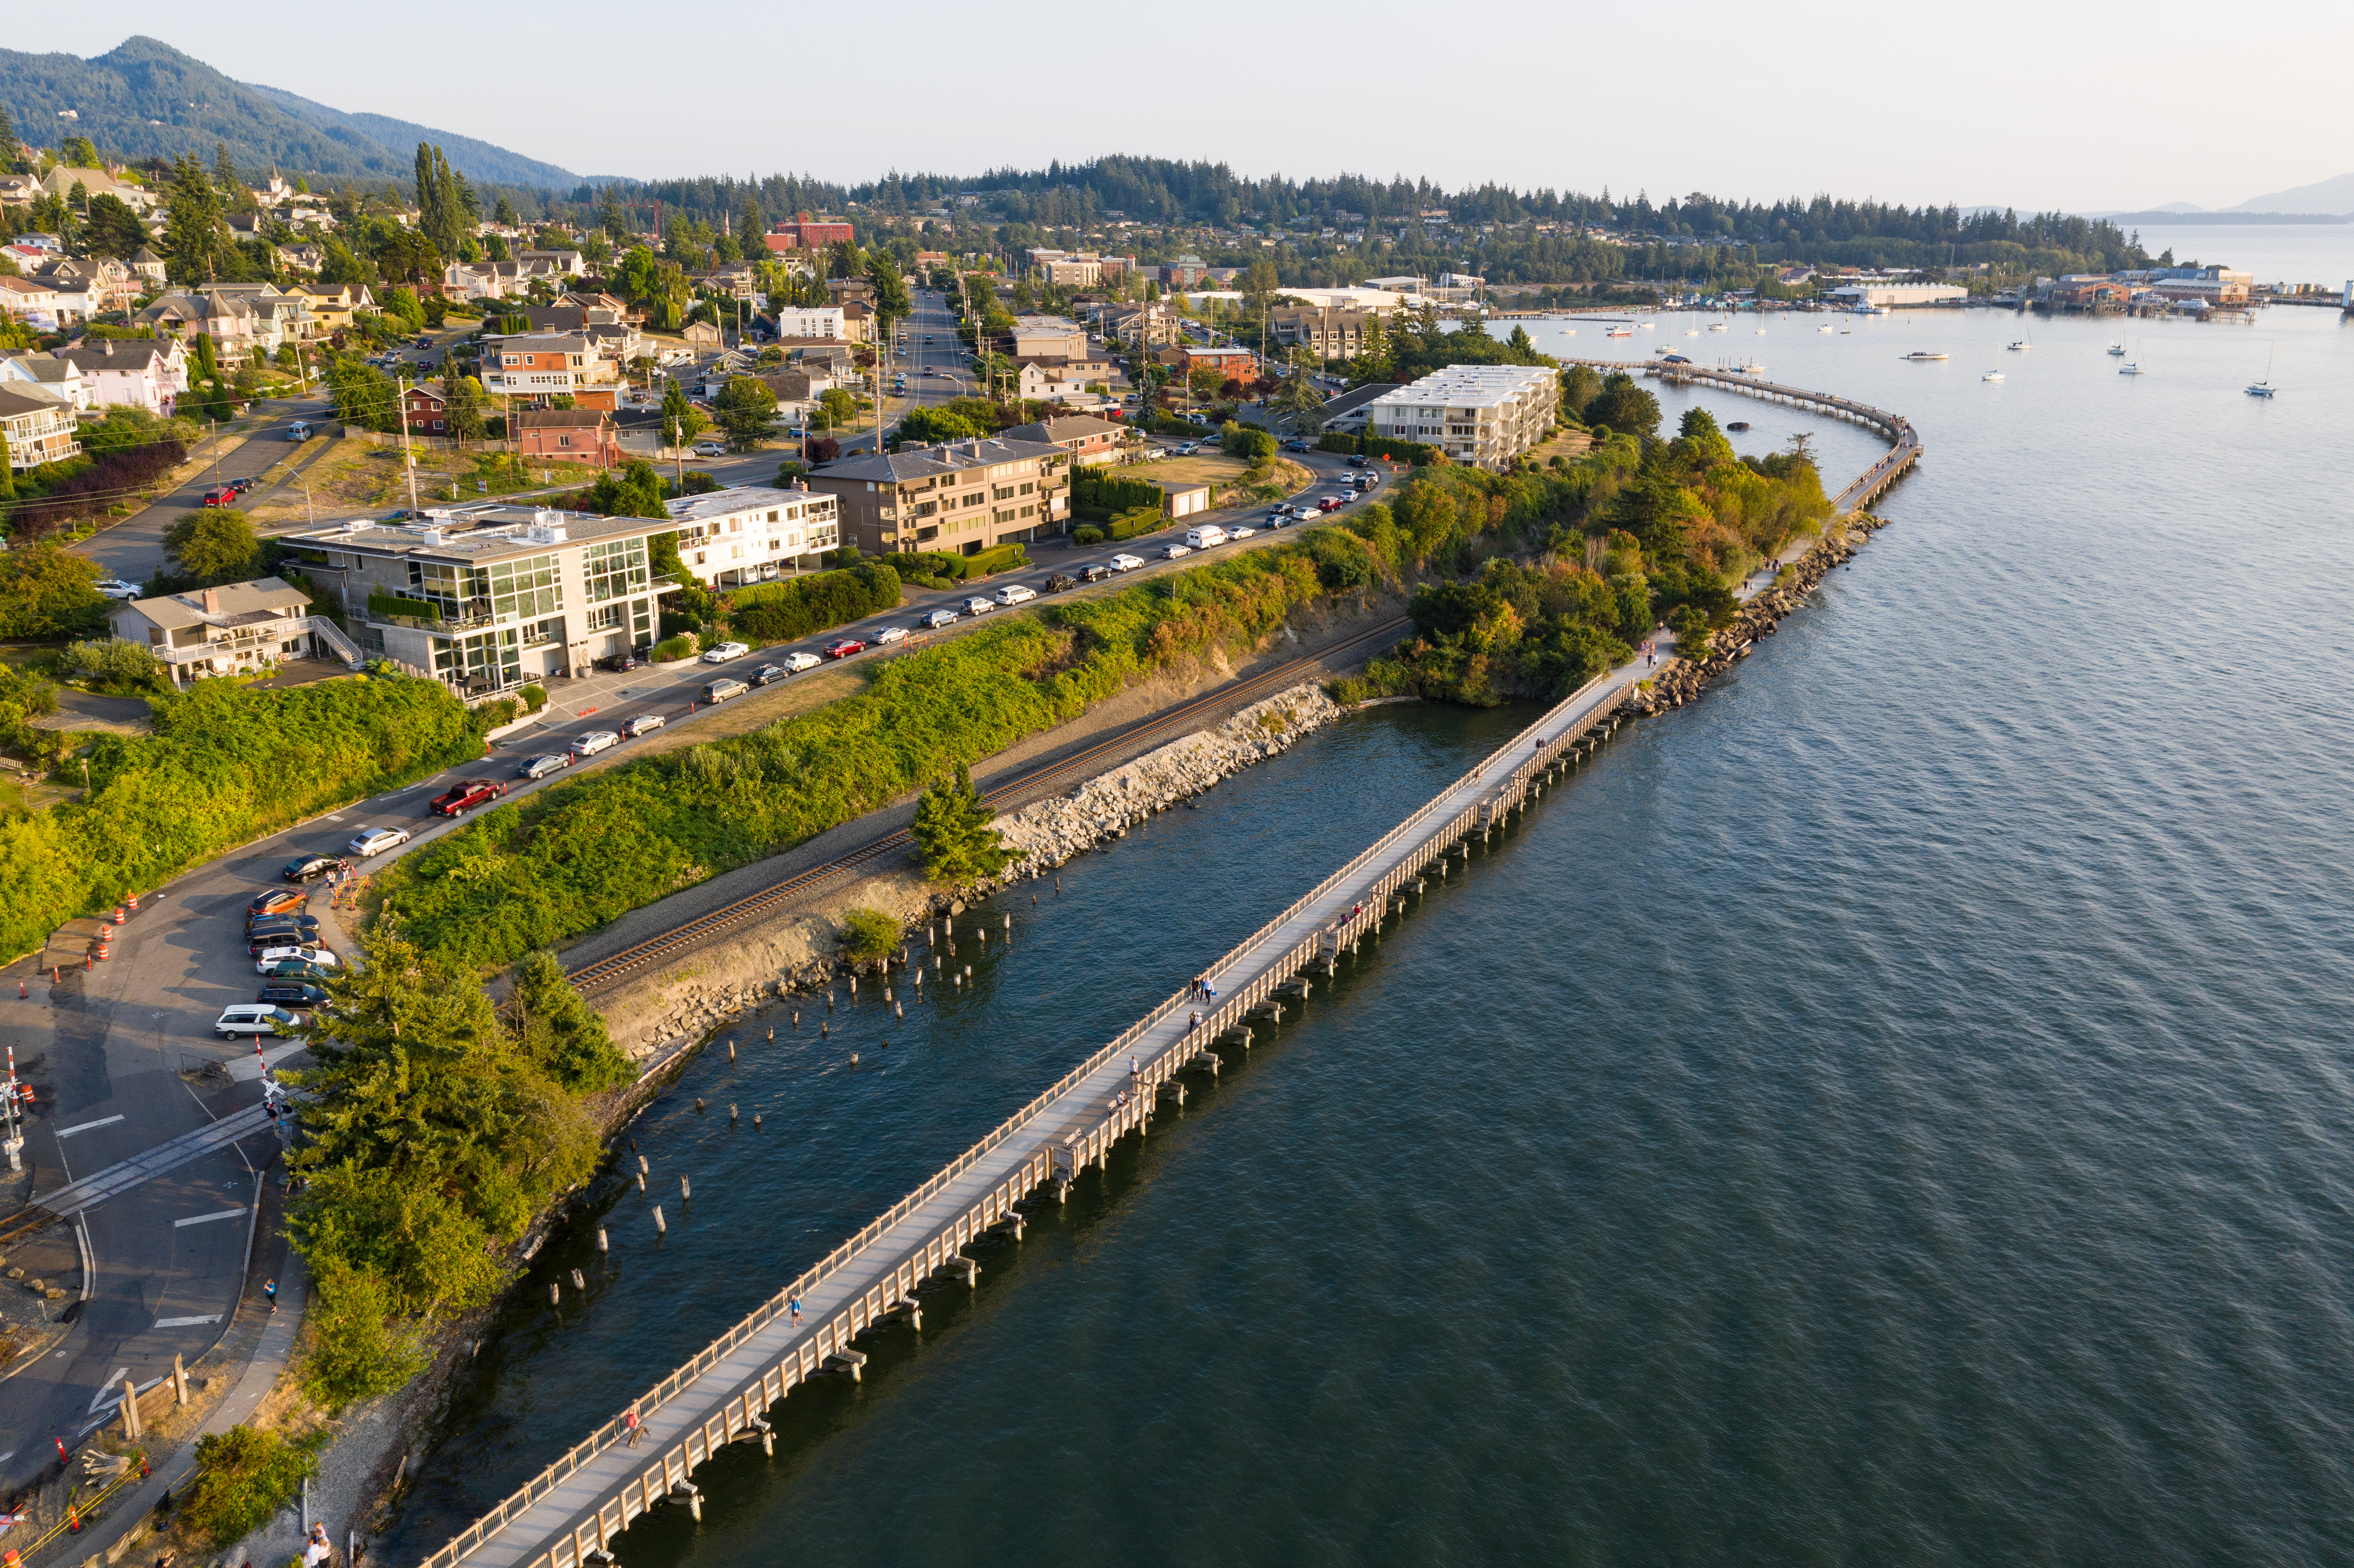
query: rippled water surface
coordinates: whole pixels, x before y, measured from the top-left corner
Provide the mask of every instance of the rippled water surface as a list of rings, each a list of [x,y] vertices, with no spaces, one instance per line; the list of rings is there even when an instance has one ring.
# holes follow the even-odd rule
[[[2349,1563],[2354,1384],[2349,783],[2349,345],[2334,314],[2276,309],[2257,328],[2037,322],[2032,353],[2006,353],[2021,323],[1986,313],[1881,318],[1830,334],[1795,316],[1691,340],[1672,315],[1629,342],[1532,323],[1541,348],[1638,356],[1662,342],[1906,412],[1930,455],[1882,507],[1895,524],[1702,701],[1633,730],[1382,937],[1292,1019],[985,1263],[980,1290],[931,1297],[924,1330],[879,1337],[864,1384],[807,1388],[782,1405],[777,1457],[741,1447],[703,1470],[704,1523],[670,1510],[619,1542],[625,1563]],[[666,1241],[620,1180],[534,1267],[398,1531],[413,1558],[674,1364],[1529,717],[1409,706],[1363,714],[1064,873],[1064,892],[989,905],[1013,938],[960,944],[978,983],[889,1022],[873,1000],[753,1022],[738,1065],[712,1053],[634,1129],[673,1224]],[[1861,431],[1710,392],[1749,450],[1808,429],[1840,475],[1877,450]],[[545,1280],[578,1266],[592,1293],[551,1312]],[[2121,378],[2102,347],[2122,333],[2153,373]],[[2242,396],[2270,361],[2277,400]]]

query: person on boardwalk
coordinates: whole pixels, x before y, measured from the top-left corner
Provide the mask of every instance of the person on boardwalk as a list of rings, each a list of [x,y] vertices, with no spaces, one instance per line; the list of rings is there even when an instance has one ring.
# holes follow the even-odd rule
[[[790,1308],[792,1323],[798,1327],[801,1321],[802,1305],[801,1298],[796,1295],[790,1299]]]
[[[277,1311],[277,1298],[278,1289],[275,1279],[264,1282],[263,1292],[268,1302],[270,1312],[273,1314]]]
[[[302,1556],[303,1568],[318,1568],[331,1561],[334,1555],[334,1548],[327,1535],[323,1522],[313,1521]]]
[[[1189,1033],[1198,1031],[1201,1022],[1201,1012],[1195,1009],[1190,1015],[1189,1027]]]
[[[622,1425],[627,1434],[627,1446],[633,1447],[638,1446],[642,1436],[642,1431],[638,1414],[634,1407],[630,1407],[622,1415]]]

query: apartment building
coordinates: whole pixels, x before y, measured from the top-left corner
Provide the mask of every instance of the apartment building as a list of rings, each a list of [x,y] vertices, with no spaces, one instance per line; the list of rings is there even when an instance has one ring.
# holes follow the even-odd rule
[[[1017,317],[1012,334],[1012,356],[1018,361],[1086,362],[1088,358],[1087,336],[1084,326],[1065,318],[1033,314]]]
[[[1558,395],[1556,370],[1548,366],[1451,366],[1381,396],[1366,406],[1369,437],[1437,445],[1453,461],[1500,471],[1545,439],[1554,425]]]
[[[839,307],[780,306],[775,313],[778,337],[786,338],[846,341],[844,312]]]
[[[782,490],[761,486],[737,486],[671,500],[664,503],[678,531],[678,548],[683,564],[707,588],[726,589],[822,569],[823,554],[840,546],[839,503],[835,495],[806,488]]]
[[[526,407],[545,407],[556,397],[569,396],[577,407],[612,410],[618,408],[619,366],[607,357],[599,340],[586,333],[536,332],[512,335],[484,335],[481,377],[485,392],[527,400]]]
[[[837,497],[844,539],[870,552],[942,550],[973,556],[1007,541],[1030,542],[1061,531],[1066,524],[1069,454],[1057,445],[1002,438],[955,441],[933,447],[904,446],[898,453],[845,459],[815,470],[807,476],[811,489]]]
[[[249,674],[282,661],[319,652],[323,643],[341,655],[349,652],[349,642],[331,621],[312,619],[309,598],[301,590],[275,577],[120,604],[108,613],[113,638],[150,648],[177,687],[204,677]]]
[[[772,252],[822,248],[837,243],[854,243],[854,231],[850,222],[834,219],[812,220],[808,213],[801,213],[796,219],[772,225],[770,232],[762,237],[765,247]]]
[[[1354,358],[1363,352],[1364,340],[1376,316],[1369,310],[1283,307],[1269,311],[1269,329],[1278,344],[1286,346],[1304,344],[1324,359]]]
[[[337,597],[362,651],[436,676],[467,696],[489,695],[554,676],[586,671],[596,660],[652,644],[659,623],[659,598],[674,586],[651,577],[649,538],[677,527],[671,519],[610,517],[486,501],[427,510],[413,524],[363,521],[285,537],[297,567],[315,584]]]

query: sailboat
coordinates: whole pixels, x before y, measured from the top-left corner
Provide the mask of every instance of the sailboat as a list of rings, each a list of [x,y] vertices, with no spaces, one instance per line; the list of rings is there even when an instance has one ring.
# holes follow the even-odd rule
[[[2112,356],[2123,357],[2127,351],[2121,340],[2112,344],[2105,351]]]
[[[2270,385],[2269,376],[2272,366],[2272,355],[2268,352],[2266,377],[2243,388],[2247,395],[2268,399],[2275,396],[2276,389]]]
[[[1829,334],[1835,331],[1834,326],[1829,323],[1825,323],[1817,328],[1818,332],[1823,334]]]
[[[2118,371],[2120,375],[2137,376],[2146,374],[2137,358],[2120,366]]]
[[[2007,346],[2009,352],[2031,352],[2034,346],[2031,336],[2010,342]]]
[[[2002,382],[2005,378],[2004,374],[1997,368],[1983,374],[1981,377],[1982,382]]]

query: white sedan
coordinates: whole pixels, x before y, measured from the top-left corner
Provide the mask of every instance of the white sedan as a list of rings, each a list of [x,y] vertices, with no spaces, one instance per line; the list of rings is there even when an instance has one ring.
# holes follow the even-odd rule
[[[618,745],[621,737],[617,732],[601,730],[585,733],[576,738],[570,748],[575,756],[591,756]]]
[[[780,662],[789,672],[797,673],[818,667],[822,662],[817,655],[805,652],[795,652],[784,655]]]
[[[904,640],[909,635],[908,628],[898,626],[886,626],[875,632],[872,640],[876,646],[889,645]]]
[[[378,828],[366,831],[349,841],[347,848],[352,854],[366,858],[409,842],[412,836],[407,830]]]
[[[257,973],[267,974],[280,963],[291,961],[314,965],[324,968],[339,966],[339,959],[332,950],[321,947],[288,946],[266,948],[258,957]]]
[[[139,586],[116,577],[96,581],[92,586],[102,595],[111,599],[125,601],[136,599],[142,596],[143,590]]]
[[[746,655],[750,652],[748,645],[737,641],[729,641],[705,651],[702,655],[702,662],[709,663],[722,663]]]

